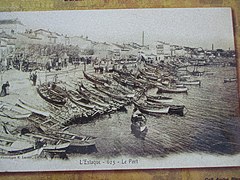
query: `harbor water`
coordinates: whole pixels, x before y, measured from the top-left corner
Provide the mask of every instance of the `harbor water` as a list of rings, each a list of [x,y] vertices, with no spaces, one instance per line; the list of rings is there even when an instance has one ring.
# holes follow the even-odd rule
[[[201,80],[201,86],[188,86],[189,89],[187,94],[163,94],[174,98],[174,103],[185,105],[185,116],[171,115],[162,115],[157,117],[146,115],[147,121],[147,126],[148,130],[145,136],[140,138],[135,136],[131,131],[131,117],[133,109],[133,105],[127,106],[127,112],[119,112],[109,115],[103,116],[87,124],[77,124],[73,125],[68,129],[72,132],[99,137],[96,142],[97,151],[91,154],[95,157],[116,157],[120,156],[143,157],[165,157],[172,154],[187,152],[202,152],[211,154],[224,155],[228,154],[230,155],[240,153],[240,119],[237,117],[239,109],[237,90],[237,82],[232,82],[224,83],[224,78],[229,78],[236,77],[236,67],[205,67],[206,74],[195,78]],[[147,93],[156,94],[156,88]],[[68,156],[80,156],[76,154],[71,154]]]

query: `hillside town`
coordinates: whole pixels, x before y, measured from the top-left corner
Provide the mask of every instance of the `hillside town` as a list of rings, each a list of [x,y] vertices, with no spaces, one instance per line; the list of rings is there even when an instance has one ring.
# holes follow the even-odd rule
[[[141,43],[132,42],[121,44],[106,42],[97,42],[81,35],[71,36],[57,32],[52,32],[47,29],[27,29],[23,23],[17,19],[7,19],[5,20],[0,20],[0,50],[1,70],[3,71],[13,67],[23,71],[29,71],[37,69],[41,70],[46,69],[50,70],[68,66],[68,64],[92,63],[105,66],[110,63],[114,65],[117,62],[126,63],[129,61],[138,60],[142,58],[150,63],[155,64],[162,62],[185,62],[191,58],[195,61],[191,63],[196,63],[195,59],[204,64],[212,62],[222,57],[235,57],[234,50],[214,49],[214,44],[212,44],[212,49],[208,50],[198,47],[187,47],[185,46],[172,44],[158,40],[156,40],[155,44],[147,45],[144,42],[144,32],[142,32],[142,36]]]

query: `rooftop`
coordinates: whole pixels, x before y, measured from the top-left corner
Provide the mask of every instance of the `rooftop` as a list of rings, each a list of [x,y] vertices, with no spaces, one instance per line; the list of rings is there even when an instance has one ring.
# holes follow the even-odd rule
[[[12,36],[7,34],[3,31],[3,32],[0,33],[0,38],[12,39],[16,39],[16,38]]]

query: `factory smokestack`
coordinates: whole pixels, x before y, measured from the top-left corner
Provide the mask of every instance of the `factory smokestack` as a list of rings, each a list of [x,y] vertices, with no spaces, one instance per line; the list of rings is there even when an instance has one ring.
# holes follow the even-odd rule
[[[144,46],[144,30],[142,33],[142,46]]]

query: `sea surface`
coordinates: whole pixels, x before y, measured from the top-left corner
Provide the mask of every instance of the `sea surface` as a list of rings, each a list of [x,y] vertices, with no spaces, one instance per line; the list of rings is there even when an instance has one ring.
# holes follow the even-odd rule
[[[237,82],[232,82],[224,83],[224,78],[229,78],[236,77],[236,67],[202,67],[208,73],[202,76],[194,78],[202,81],[201,86],[189,86],[188,94],[163,94],[174,98],[174,104],[185,104],[185,116],[171,115],[164,115],[157,117],[146,115],[147,119],[147,125],[148,131],[145,137],[136,137],[131,131],[131,117],[133,109],[133,104],[127,107],[128,112],[119,112],[101,117],[87,124],[81,124],[73,125],[68,129],[73,132],[86,135],[90,135],[98,137],[96,144],[97,152],[92,153],[92,157],[116,157],[120,156],[143,157],[165,157],[174,153],[202,152],[212,154],[221,155],[219,154],[228,155],[236,154],[240,152],[240,127],[239,108],[237,90]],[[156,94],[156,88],[147,93]],[[69,156],[81,156],[75,153]]]

